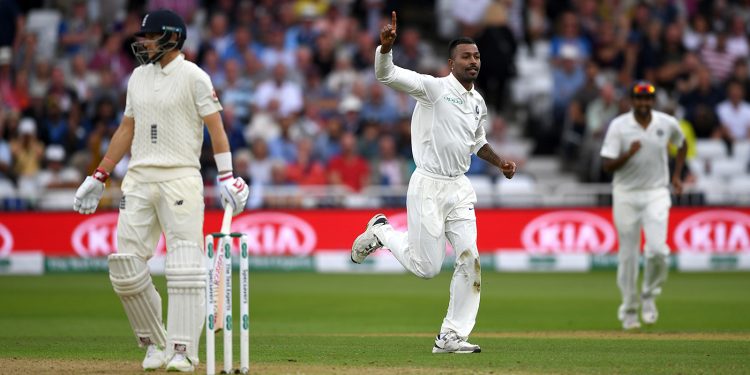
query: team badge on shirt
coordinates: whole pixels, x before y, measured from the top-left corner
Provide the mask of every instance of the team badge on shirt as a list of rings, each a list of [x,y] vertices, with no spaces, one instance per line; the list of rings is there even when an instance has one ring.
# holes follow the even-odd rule
[[[219,100],[217,95],[215,91],[215,90],[212,89],[212,99],[216,102],[220,101]]]
[[[658,129],[656,133],[657,133],[657,136],[662,137],[664,135],[664,131],[662,129]]]

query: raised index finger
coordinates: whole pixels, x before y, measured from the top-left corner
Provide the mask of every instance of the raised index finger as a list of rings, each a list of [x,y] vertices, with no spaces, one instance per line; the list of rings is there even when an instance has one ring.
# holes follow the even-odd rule
[[[396,11],[392,11],[392,28],[395,29],[396,29],[396,25],[397,21]]]

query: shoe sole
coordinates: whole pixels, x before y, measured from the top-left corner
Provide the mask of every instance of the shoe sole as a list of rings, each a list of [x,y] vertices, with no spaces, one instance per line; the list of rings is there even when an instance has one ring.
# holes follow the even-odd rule
[[[481,353],[481,348],[477,348],[472,350],[473,351],[464,350],[466,351],[450,351],[434,346],[432,350],[433,355],[434,354],[466,354]]]

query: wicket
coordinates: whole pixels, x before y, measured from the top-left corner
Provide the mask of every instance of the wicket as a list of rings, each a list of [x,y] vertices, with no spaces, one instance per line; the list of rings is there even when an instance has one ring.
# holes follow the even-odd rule
[[[207,375],[215,375],[215,341],[216,305],[219,291],[218,285],[214,283],[214,278],[224,277],[224,287],[223,300],[224,306],[222,319],[224,323],[223,332],[224,369],[221,374],[232,374],[233,338],[232,315],[232,259],[231,250],[232,238],[239,238],[240,246],[240,263],[239,268],[240,276],[240,312],[241,316],[240,345],[240,367],[235,373],[247,374],[249,370],[249,264],[247,238],[243,233],[213,233],[206,236],[206,253],[208,258],[206,292],[206,359]],[[215,262],[223,256],[223,266],[221,270],[215,270]],[[219,238],[218,245],[219,254],[215,251],[214,238]],[[215,272],[221,272],[218,276]]]

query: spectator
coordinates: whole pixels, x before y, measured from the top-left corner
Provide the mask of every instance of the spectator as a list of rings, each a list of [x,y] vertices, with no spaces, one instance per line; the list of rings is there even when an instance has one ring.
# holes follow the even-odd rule
[[[717,106],[716,111],[722,127],[722,132],[725,138],[732,142],[750,139],[750,104],[745,99],[744,87],[738,82],[733,81],[728,84],[727,91],[727,99],[722,102]]]
[[[45,100],[54,100],[59,107],[59,109],[62,113],[66,114],[70,111],[72,107],[78,105],[78,98],[74,90],[67,85],[64,72],[59,66],[52,69],[49,87],[45,96]]]
[[[421,36],[418,30],[414,28],[408,28],[401,32],[399,37],[400,41],[398,45],[394,46],[394,64],[404,68],[422,73],[426,73],[430,70],[436,59],[436,57],[432,49],[428,44],[421,40]]]
[[[65,165],[66,155],[64,148],[58,145],[51,145],[46,148],[45,152],[46,168],[40,171],[37,177],[39,187],[42,189],[42,192],[48,192],[55,189],[63,189],[76,188],[80,182],[81,176],[78,171]],[[69,207],[69,202],[65,202],[65,206]]]
[[[745,26],[745,21],[740,15],[734,15],[731,19],[731,21],[726,43],[726,50],[732,55],[738,58],[746,58],[750,56],[750,47],[748,44],[747,32]]]
[[[326,88],[331,92],[337,94],[342,97],[350,93],[354,83],[358,78],[358,74],[353,68],[349,54],[344,52],[345,53],[339,53],[336,59],[334,70],[328,76],[326,80]]]
[[[380,124],[372,122],[368,122],[363,125],[357,138],[357,149],[360,155],[361,156],[370,163],[377,159],[380,155]]]
[[[684,32],[682,36],[682,43],[685,48],[690,51],[698,51],[710,40],[715,38],[711,32],[707,20],[703,14],[697,13],[691,17],[689,26]]]
[[[327,33],[322,33],[318,35],[313,52],[313,60],[321,76],[327,76],[333,69],[335,62],[335,42],[331,35]]]
[[[340,119],[334,116],[327,119],[325,123],[325,131],[322,132],[316,137],[314,151],[315,158],[321,161],[325,164],[328,164],[331,159],[341,153],[342,135],[346,132]]]
[[[358,192],[368,185],[369,179],[369,166],[366,160],[359,155],[356,150],[356,137],[351,133],[344,133],[341,138],[341,153],[330,160],[328,171],[328,175],[329,183],[336,186],[345,186],[354,192]]]
[[[561,14],[558,20],[558,33],[551,38],[551,56],[556,61],[568,59],[566,50],[576,52],[576,59],[578,64],[582,64],[590,56],[591,48],[590,42],[582,35],[579,29],[579,22],[574,12],[566,12]]]
[[[360,99],[353,95],[348,95],[341,100],[338,109],[340,115],[343,122],[344,130],[351,132],[358,133],[360,132],[363,120],[360,114],[362,103]]]
[[[253,101],[253,97],[252,82],[246,79],[241,75],[239,63],[235,60],[227,60],[224,65],[225,77],[225,81],[221,89],[221,103],[226,107],[232,107],[236,121],[246,123],[250,120],[251,114],[251,108]]]
[[[121,84],[125,84],[127,80],[134,68],[133,60],[125,54],[121,48],[122,40],[119,34],[115,33],[111,33],[105,37],[101,46],[97,50],[89,64],[89,68],[97,71],[105,69],[110,71],[114,75],[114,79]]]
[[[218,56],[224,56],[228,48],[233,42],[232,37],[228,30],[228,22],[226,13],[222,12],[215,12],[210,17],[208,29],[208,35],[206,38],[207,49],[215,51]]]
[[[700,49],[700,56],[703,62],[710,71],[713,81],[718,83],[724,81],[730,74],[737,56],[735,55],[727,49],[727,40],[728,36],[726,32],[721,32],[717,35],[715,43],[707,43]]]
[[[392,128],[394,124],[399,120],[398,111],[395,105],[387,95],[393,92],[389,90],[387,93],[383,85],[376,82],[372,82],[369,87],[368,96],[363,104],[360,115],[363,121],[377,122],[388,128]]]
[[[279,64],[283,64],[290,70],[294,70],[296,62],[295,50],[285,46],[284,34],[283,30],[278,27],[274,27],[266,37],[267,42],[265,48],[263,48],[259,55],[260,60],[267,69],[271,69]]]
[[[396,152],[396,144],[394,138],[390,135],[383,135],[379,140],[379,149],[378,156],[372,163],[372,175],[370,179],[374,184],[385,187],[394,188],[401,188],[405,187],[409,179],[409,173],[408,168],[403,159],[399,158]],[[405,205],[405,200],[403,196],[397,195],[391,196],[389,195],[384,198],[383,202],[384,206],[397,207],[401,207]]]
[[[279,107],[278,111],[281,116],[287,116],[292,115],[302,110],[303,104],[303,98],[301,86],[287,78],[287,69],[284,64],[280,63],[273,67],[272,78],[265,81],[259,84],[256,91],[256,98],[255,102],[258,108],[262,110],[268,109],[269,103],[273,100],[277,100]]]
[[[74,90],[79,100],[83,103],[89,102],[93,93],[93,89],[99,84],[99,78],[95,72],[87,67],[87,62],[86,57],[82,54],[76,54],[71,60],[70,72],[67,75],[66,85]],[[127,71],[126,74],[129,75],[131,71]]]
[[[676,23],[667,25],[661,42],[659,48],[659,52],[656,60],[658,68],[656,70],[656,80],[659,86],[670,90],[674,88],[674,84],[680,74],[683,60],[686,50],[682,45],[681,36],[681,26]]]
[[[203,53],[200,66],[212,79],[215,89],[221,91],[225,85],[226,81],[224,69],[222,69],[221,62],[219,55],[215,49],[211,48],[205,48]]]
[[[86,48],[88,43],[93,43],[92,50],[97,43],[97,39],[89,20],[87,13],[86,2],[82,0],[75,0],[70,7],[67,15],[60,23],[58,32],[59,38],[59,42],[66,55],[71,56],[80,53],[86,53],[91,52]]]
[[[553,80],[554,84],[553,99],[553,124],[563,124],[566,112],[576,92],[584,85],[586,77],[583,68],[578,60],[581,56],[577,48],[572,45],[565,45],[560,53],[560,63],[553,68]],[[549,130],[544,136],[544,145],[547,150],[552,150],[556,145],[558,137],[562,130],[560,125]]]
[[[41,164],[44,152],[44,145],[37,137],[37,129],[36,122],[30,118],[23,118],[18,125],[18,134],[10,143],[10,147],[13,163],[13,173],[18,178],[17,182],[18,186],[19,194],[23,198],[27,199],[33,202],[38,196],[38,186],[36,182],[36,176],[41,168]]]
[[[710,72],[704,68],[698,70],[695,87],[690,90],[680,97],[679,102],[680,106],[685,108],[685,118],[694,125],[695,134],[699,138],[715,137],[719,128],[716,120],[716,115],[715,108],[721,100],[722,94],[712,82]]]
[[[290,117],[283,117],[279,119],[279,126],[280,130],[278,136],[270,140],[268,144],[269,152],[272,158],[281,160],[287,163],[291,163],[297,160],[297,149],[296,140],[299,139],[299,131],[294,128],[294,118]]]
[[[297,144],[297,159],[287,165],[286,170],[286,175],[289,182],[299,186],[321,186],[327,184],[327,176],[325,168],[323,164],[313,158],[313,141],[309,138],[301,138]]]
[[[257,55],[262,51],[262,47],[258,43],[253,40],[253,36],[249,28],[243,28],[241,27],[234,30],[234,37],[231,43],[229,43],[221,56],[221,60],[225,61],[229,59],[233,59],[238,61],[242,61],[246,52],[251,51]]]
[[[0,109],[0,199],[15,194],[15,188],[12,180],[13,176],[13,158],[9,141],[9,135],[10,115],[5,115],[4,111]]]

